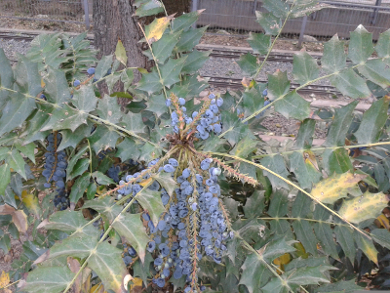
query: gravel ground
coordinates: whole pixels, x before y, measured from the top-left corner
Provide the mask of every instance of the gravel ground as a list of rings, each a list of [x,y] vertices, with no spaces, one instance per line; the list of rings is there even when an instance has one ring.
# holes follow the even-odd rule
[[[7,57],[9,58],[16,59],[17,53],[22,54],[26,54],[28,50],[30,47],[30,42],[28,41],[20,40],[4,39],[0,38],[0,48],[3,48]]]

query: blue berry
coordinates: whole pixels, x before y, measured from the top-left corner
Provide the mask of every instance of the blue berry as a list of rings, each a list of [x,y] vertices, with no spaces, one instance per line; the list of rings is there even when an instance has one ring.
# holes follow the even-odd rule
[[[88,74],[91,75],[95,73],[95,68],[89,68],[87,71]]]
[[[166,99],[166,105],[167,107],[171,106],[171,100],[170,99]]]
[[[175,171],[175,169],[172,165],[168,164],[167,163],[164,167],[164,171],[168,173],[171,173]]]
[[[73,85],[75,86],[73,87],[77,87],[80,86],[81,83],[80,80],[75,80]]]
[[[268,91],[269,90],[265,89],[264,90],[262,93],[263,96],[267,96],[268,95]]]
[[[181,98],[178,99],[179,104],[183,106],[185,103],[186,102],[185,99]]]

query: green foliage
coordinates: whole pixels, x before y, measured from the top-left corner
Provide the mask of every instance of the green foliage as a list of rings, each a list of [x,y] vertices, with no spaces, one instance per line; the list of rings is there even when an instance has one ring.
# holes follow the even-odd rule
[[[202,284],[211,292],[350,292],[358,288],[355,281],[359,276],[349,269],[356,260],[361,272],[371,262],[379,265],[378,250],[389,249],[390,233],[384,229],[375,229],[373,222],[387,204],[390,187],[390,153],[388,110],[390,99],[387,88],[390,84],[389,56],[390,30],[381,34],[375,48],[370,34],[362,25],[352,32],[347,55],[344,42],[335,36],[325,45],[321,66],[304,51],[294,55],[292,74],[300,86],[291,92],[287,72],[278,71],[268,75],[268,84],[257,83],[254,79],[262,69],[287,19],[302,16],[322,8],[315,0],[276,1],[266,0],[263,7],[269,12],[256,12],[257,19],[266,34],[250,34],[248,41],[256,54],[266,55],[264,61],[251,54],[244,55],[236,63],[253,78],[243,90],[210,97],[213,104],[219,103],[221,130],[208,131],[208,139],[200,139],[199,118],[194,111],[204,115],[211,102],[197,98],[209,85],[198,77],[198,72],[211,53],[194,50],[206,28],[192,28],[202,10],[177,17],[160,16],[145,29],[148,49],[143,52],[154,64],[152,70],[126,66],[131,63],[120,41],[114,54],[97,61],[84,34],[72,38],[65,34],[41,35],[35,39],[29,52],[13,67],[0,49],[0,212],[0,248],[6,253],[11,249],[11,238],[17,239],[27,224],[33,240],[24,242],[22,255],[13,265],[12,275],[23,292],[65,292],[81,286],[88,293],[94,284],[102,284],[106,292],[128,292],[128,279],[141,280],[146,291],[151,292],[159,287],[180,292],[199,292]],[[171,214],[170,207],[176,203],[180,185],[178,172],[171,173],[161,168],[171,158],[177,158],[180,172],[188,168],[192,187],[198,187],[194,173],[202,173],[202,160],[212,157],[212,166],[220,168],[214,176],[222,190],[217,205],[223,216],[226,249],[220,249],[220,258],[205,253],[208,247],[199,244],[202,215],[197,207],[201,191],[191,191],[184,220],[188,242],[190,279],[161,274],[169,260],[149,245],[156,240],[155,226]],[[358,100],[338,109],[322,110],[315,112],[329,126],[325,143],[318,147],[313,142],[317,122],[310,111],[310,105],[297,91],[325,77],[343,94],[355,99],[375,96],[376,100],[363,115],[356,111]],[[271,110],[298,121],[300,127],[295,141],[282,144],[262,141],[257,134],[265,128],[260,124]],[[65,187],[46,188],[48,182],[41,175],[48,165],[62,163]],[[136,17],[154,16],[165,11],[163,4],[156,0],[136,0]],[[164,237],[171,248],[179,236],[176,227],[169,227]],[[114,97],[127,97],[130,103],[121,109]],[[52,205],[64,199],[65,210],[56,210]],[[50,134],[55,138],[53,151],[48,144]],[[96,67],[94,74],[86,75],[85,70],[92,66]],[[139,82],[133,82],[136,71],[143,75]],[[45,178],[60,177],[57,172],[50,172]],[[185,100],[185,110],[179,104],[178,97]],[[154,264],[157,258],[164,259],[164,265]],[[114,92],[114,84],[120,84],[121,92]],[[178,122],[173,122],[172,112],[178,114]],[[164,280],[162,287],[152,280]],[[196,122],[183,122],[191,116]],[[125,191],[136,186],[138,191]],[[55,153],[51,162],[49,152]],[[268,97],[262,94],[267,87]]]

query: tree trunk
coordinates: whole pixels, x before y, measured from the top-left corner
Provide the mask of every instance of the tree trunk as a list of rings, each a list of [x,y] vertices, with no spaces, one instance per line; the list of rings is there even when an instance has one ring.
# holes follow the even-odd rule
[[[137,23],[140,22],[143,26],[151,21],[155,18],[144,18],[132,17],[135,12],[135,8],[132,4],[133,0],[93,0],[93,11],[95,48],[99,50],[98,57],[114,54],[118,40],[121,39],[126,50],[128,58],[127,67],[140,67],[150,69],[152,65],[142,53],[142,51],[148,48],[146,43],[138,43],[138,41],[144,37]],[[164,0],[168,14],[177,13],[176,16],[180,15],[184,12],[190,12],[191,0]],[[138,82],[141,77],[140,73],[135,71],[135,77],[134,82]],[[119,103],[123,106],[129,101],[125,99],[120,99]]]

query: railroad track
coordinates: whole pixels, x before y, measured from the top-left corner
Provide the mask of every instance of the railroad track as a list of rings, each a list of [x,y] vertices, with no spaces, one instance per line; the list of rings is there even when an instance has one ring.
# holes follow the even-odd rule
[[[207,76],[203,76],[204,78],[208,78],[208,83],[214,86],[214,87],[223,88],[239,89],[243,89],[242,82],[241,84],[242,79],[222,77]],[[313,85],[308,86],[298,91],[304,93],[328,94],[337,95],[342,95],[335,87],[331,86]],[[293,90],[300,86],[299,84],[295,83],[290,83],[290,89]],[[262,80],[258,79],[255,81],[263,83],[267,83],[267,80]]]

